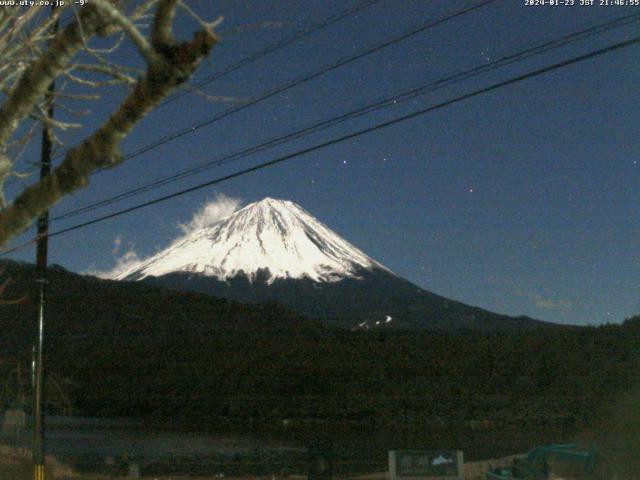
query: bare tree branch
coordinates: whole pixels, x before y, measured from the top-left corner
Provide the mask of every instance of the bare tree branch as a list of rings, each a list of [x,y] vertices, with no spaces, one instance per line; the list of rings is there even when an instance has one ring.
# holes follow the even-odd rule
[[[38,216],[66,195],[88,184],[90,175],[98,169],[113,166],[121,162],[120,143],[143,117],[163,100],[169,93],[188,79],[218,40],[208,24],[195,33],[193,40],[182,43],[178,43],[171,32],[178,0],[158,0],[155,13],[150,44],[135,38],[140,32],[126,22],[119,12],[110,11],[106,1],[96,0],[91,8],[82,7],[77,19],[54,37],[46,54],[26,69],[12,93],[0,110],[0,146],[6,143],[22,120],[30,114],[53,78],[68,72],[73,55],[86,44],[86,35],[114,31],[114,27],[125,30],[148,63],[146,71],[135,83],[131,92],[103,125],[76,147],[69,151],[61,163],[48,177],[28,187],[16,197],[12,204],[0,211],[0,245],[4,244],[14,235],[22,231]],[[151,48],[154,54],[144,50]]]
[[[83,36],[87,31],[95,33],[99,27],[103,25],[103,21],[97,9],[89,4],[79,12],[83,25],[77,20],[71,23],[55,36],[46,55],[41,56],[35,63],[28,67],[18,82],[11,95],[0,109],[0,145],[5,144],[17,128],[19,124],[33,109],[50,84],[67,66],[72,58],[83,46]]]
[[[130,19],[121,12],[116,6],[105,0],[93,0],[94,4],[101,12],[104,15],[118,25],[133,41],[142,55],[149,64],[159,61],[157,54],[146,39]]]

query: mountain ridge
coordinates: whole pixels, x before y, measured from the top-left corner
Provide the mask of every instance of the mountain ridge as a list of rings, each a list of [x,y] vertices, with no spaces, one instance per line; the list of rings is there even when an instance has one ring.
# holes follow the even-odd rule
[[[132,267],[118,277],[125,280],[137,280],[175,290],[200,292],[245,303],[275,301],[307,317],[325,321],[331,325],[351,329],[391,328],[396,329],[436,329],[515,330],[555,325],[521,316],[515,317],[498,314],[429,292],[400,277],[337,234],[294,202],[268,198],[250,204],[213,224],[207,225],[176,240],[166,249]]]
[[[269,285],[257,281],[249,282],[246,277],[238,276],[224,282],[198,274],[178,272],[160,277],[147,277],[143,282],[172,290],[197,292],[248,304],[254,303],[277,302],[309,318],[320,320],[326,325],[354,330],[392,329],[407,330],[440,330],[515,331],[542,328],[563,328],[568,326],[537,320],[524,315],[514,317],[496,313],[446,298],[418,287],[399,277],[388,277],[380,272],[331,283],[320,284],[307,280],[279,279]]]
[[[252,203],[213,224],[205,226],[176,239],[170,246],[120,273],[115,279],[122,280],[141,280],[150,276],[158,276],[179,271],[203,274],[223,281],[244,273],[251,281],[259,270],[269,269],[270,275],[266,283],[282,278],[309,278],[318,282],[330,282],[353,276],[361,269],[388,269],[345,240],[294,202],[268,198]]]

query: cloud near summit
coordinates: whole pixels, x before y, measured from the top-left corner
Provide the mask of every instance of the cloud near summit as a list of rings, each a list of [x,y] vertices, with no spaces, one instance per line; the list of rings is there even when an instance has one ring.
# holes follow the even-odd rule
[[[204,227],[209,226],[220,221],[229,216],[239,209],[242,205],[242,201],[238,198],[230,197],[223,194],[217,194],[214,200],[207,201],[193,216],[191,220],[185,224],[178,224],[178,226],[186,236],[187,235]]]
[[[232,197],[222,194],[217,194],[213,200],[207,200],[193,215],[190,221],[184,224],[178,223],[177,227],[181,230],[182,234],[186,236],[204,227],[217,223],[232,214],[239,209],[243,205],[241,199]],[[119,233],[114,240],[114,246],[112,251],[114,258],[114,264],[112,268],[101,270],[93,267],[84,272],[85,274],[107,279],[116,279],[145,260],[138,255],[132,247],[120,255],[121,248],[124,242],[122,237]],[[172,242],[177,239],[171,239]]]

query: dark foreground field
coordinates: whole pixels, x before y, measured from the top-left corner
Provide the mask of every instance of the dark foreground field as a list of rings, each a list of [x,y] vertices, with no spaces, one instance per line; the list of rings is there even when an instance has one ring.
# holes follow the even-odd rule
[[[54,414],[63,411],[86,417],[143,418],[148,432],[169,431],[252,438],[304,448],[329,442],[337,456],[345,457],[353,474],[383,469],[387,451],[396,448],[461,448],[472,461],[525,451],[537,445],[579,439],[601,443],[608,458],[621,468],[637,473],[638,403],[631,390],[640,364],[640,317],[620,325],[507,332],[450,331],[391,331],[357,332],[328,328],[275,305],[243,305],[198,294],[172,292],[140,284],[135,288],[112,281],[106,291],[100,281],[54,271],[59,289],[48,304],[47,339],[45,349],[47,411]],[[0,374],[5,380],[1,401],[4,409],[20,404],[29,411],[29,371],[35,304],[29,301],[0,308]],[[288,460],[281,465],[272,459],[267,467],[288,468],[299,461]],[[19,298],[21,284],[16,281],[6,298]],[[243,473],[262,474],[270,468],[251,469],[243,467]]]

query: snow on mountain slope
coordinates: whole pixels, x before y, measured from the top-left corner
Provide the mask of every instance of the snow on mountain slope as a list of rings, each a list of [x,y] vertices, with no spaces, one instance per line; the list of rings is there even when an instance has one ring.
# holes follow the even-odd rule
[[[270,274],[267,284],[281,278],[307,278],[317,282],[333,282],[349,277],[357,277],[361,269],[387,269],[342,238],[293,202],[267,198],[261,201],[250,204],[217,223],[204,227],[176,240],[166,249],[134,265],[119,275],[116,279],[139,280],[149,276],[156,277],[175,272],[192,272],[214,277],[223,280],[243,274],[253,281],[259,270],[268,270]]]

